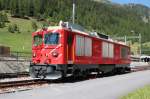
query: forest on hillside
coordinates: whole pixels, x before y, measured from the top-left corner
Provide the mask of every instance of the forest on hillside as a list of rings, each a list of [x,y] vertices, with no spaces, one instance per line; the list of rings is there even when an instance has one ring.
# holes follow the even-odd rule
[[[137,35],[141,33],[143,38],[142,42],[148,42],[150,39],[149,33],[150,29],[150,9],[147,7],[140,5],[136,5],[132,4],[128,5],[124,5],[113,4],[110,2],[100,2],[92,0],[76,0],[76,10],[75,23],[82,25],[82,26],[91,31],[96,31],[105,33],[111,35],[116,36],[133,35]],[[47,22],[52,22],[57,23],[61,20],[66,21],[72,21],[72,0],[0,0],[0,9],[1,11],[5,10],[6,12],[11,14],[12,17],[22,18],[27,19],[30,17],[34,18],[40,21],[44,20]],[[130,31],[135,31],[133,32]]]

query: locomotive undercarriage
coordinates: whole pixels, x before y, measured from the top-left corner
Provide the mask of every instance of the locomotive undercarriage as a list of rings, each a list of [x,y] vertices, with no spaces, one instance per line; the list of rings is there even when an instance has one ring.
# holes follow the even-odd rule
[[[29,70],[31,77],[35,78],[48,79],[57,79],[62,77],[62,73],[60,69],[60,66],[58,65],[47,65],[40,64],[36,65],[30,65],[30,69]]]
[[[70,76],[77,77],[81,76],[84,77],[90,74],[106,74],[111,73],[109,74],[121,73],[125,73],[126,71],[130,71],[129,64],[123,65],[108,65],[100,64],[102,65],[92,64],[66,64],[68,65],[63,64],[53,65],[54,64],[48,65],[44,65],[46,64],[42,65],[40,64],[36,65],[31,64],[30,67],[30,73],[31,77],[35,78],[48,79],[57,79],[66,77]]]

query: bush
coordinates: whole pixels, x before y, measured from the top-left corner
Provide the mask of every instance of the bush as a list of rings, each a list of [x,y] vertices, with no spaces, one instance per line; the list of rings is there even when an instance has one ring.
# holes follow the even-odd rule
[[[32,21],[32,28],[35,30],[37,30],[38,27],[35,21]]]
[[[5,23],[4,22],[0,22],[0,28],[4,28],[5,27]]]
[[[17,24],[12,24],[8,26],[8,31],[11,33],[15,33],[16,32],[20,33],[19,26],[18,28]]]
[[[0,13],[0,22],[9,22],[8,18],[6,13]]]
[[[43,22],[42,24],[42,28],[48,27],[50,25],[46,22]]]
[[[15,31],[15,30],[13,26],[14,25],[10,25],[8,26],[8,30],[10,33],[14,33]]]
[[[8,17],[6,13],[4,13],[3,16],[3,21],[5,22],[9,22]]]

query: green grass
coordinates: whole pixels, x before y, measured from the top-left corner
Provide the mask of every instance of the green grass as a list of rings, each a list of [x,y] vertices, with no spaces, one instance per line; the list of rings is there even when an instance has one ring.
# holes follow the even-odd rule
[[[149,86],[145,86],[144,88],[139,89],[134,92],[129,94],[126,96],[125,96],[122,98],[120,99],[150,99],[150,84]]]
[[[11,51],[26,52],[31,52],[32,35],[32,33],[34,30],[32,29],[31,20],[22,19],[9,17],[9,19],[10,23],[7,23],[5,28],[0,28],[0,45],[9,46],[11,49]],[[21,33],[12,33],[8,32],[8,25],[10,24],[17,24],[17,26],[18,26]]]

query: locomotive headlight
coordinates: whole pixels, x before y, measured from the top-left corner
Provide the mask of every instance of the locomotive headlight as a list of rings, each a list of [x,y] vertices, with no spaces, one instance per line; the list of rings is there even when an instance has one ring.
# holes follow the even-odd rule
[[[36,57],[36,55],[37,54],[33,53],[33,57]]]
[[[52,56],[54,57],[58,57],[58,52],[52,52]]]
[[[48,54],[46,52],[45,56],[48,57]]]

